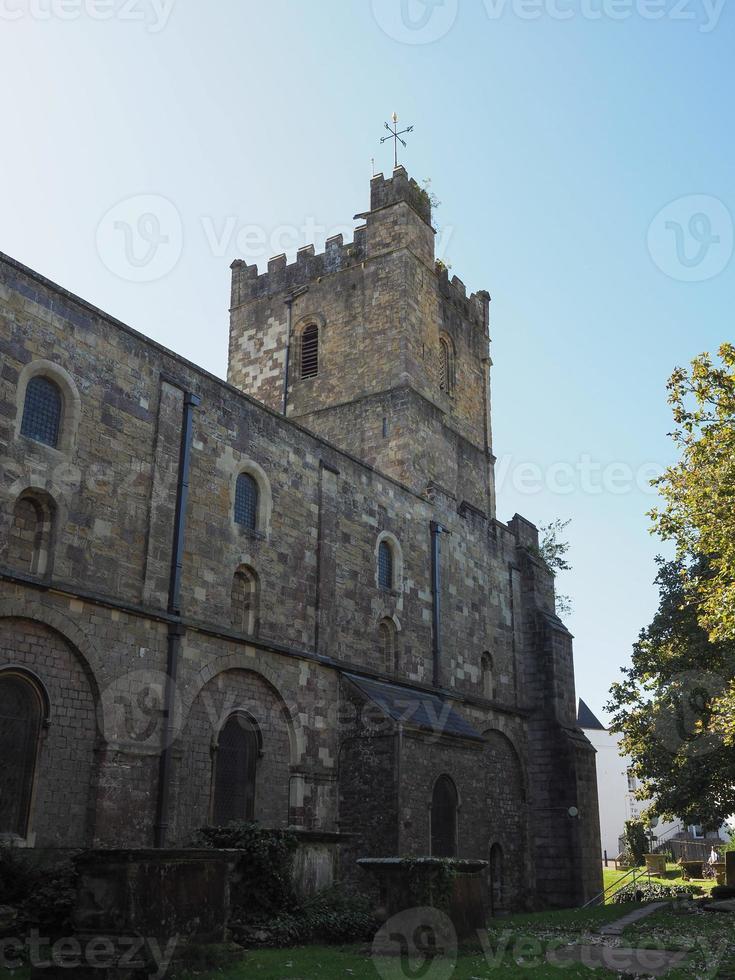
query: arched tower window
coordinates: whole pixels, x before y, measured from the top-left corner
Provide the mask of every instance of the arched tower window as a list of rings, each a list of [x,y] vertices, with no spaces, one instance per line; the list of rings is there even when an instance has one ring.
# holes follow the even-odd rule
[[[256,480],[248,473],[241,473],[237,478],[235,498],[235,509],[234,514],[236,523],[251,530],[256,530],[258,515],[259,489]]]
[[[3,761],[0,767],[0,833],[14,834],[24,839],[28,835],[39,741],[44,717],[44,700],[38,686],[21,672],[7,670],[0,673],[0,757]]]
[[[397,632],[395,624],[392,619],[386,618],[379,623],[378,631],[379,633],[379,642],[381,658],[381,667],[385,672],[392,673],[397,670],[397,653],[396,646]]]
[[[392,590],[394,585],[394,571],[393,552],[390,543],[385,540],[380,542],[378,550],[378,581],[381,588],[387,590]]]
[[[300,369],[300,375],[302,379],[311,378],[317,376],[319,367],[319,328],[317,324],[309,324],[303,330],[301,336]]]
[[[441,336],[439,343],[439,385],[440,389],[450,395],[454,394],[455,380],[455,363],[454,348],[451,339],[445,336]]]
[[[7,562],[10,567],[25,574],[42,575],[50,570],[52,529],[54,509],[53,502],[48,495],[27,490],[16,500],[9,531],[7,551]]]
[[[59,441],[63,404],[61,390],[55,382],[43,375],[36,375],[27,383],[21,429],[22,435],[56,449]]]
[[[448,775],[441,775],[434,785],[431,808],[431,855],[438,857],[457,857],[457,826],[458,794],[454,783]]]
[[[492,655],[486,651],[482,656],[481,661],[482,683],[482,689],[484,697],[492,700],[495,696],[495,681]]]
[[[245,712],[239,711],[230,715],[219,733],[215,754],[214,769],[213,823],[218,826],[224,826],[234,821],[252,820],[254,815],[256,775],[257,762],[260,752],[260,733],[254,721]]]
[[[255,570],[248,566],[243,566],[236,571],[233,580],[231,594],[231,627],[239,632],[253,636],[257,636],[259,625],[259,609],[260,587],[259,578]]]

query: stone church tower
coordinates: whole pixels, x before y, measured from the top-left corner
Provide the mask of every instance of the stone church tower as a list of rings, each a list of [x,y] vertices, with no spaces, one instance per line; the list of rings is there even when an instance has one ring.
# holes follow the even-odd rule
[[[390,179],[375,175],[370,186],[370,207],[351,244],[344,245],[341,235],[327,241],[325,253],[315,256],[313,245],[299,251],[296,262],[288,266],[283,254],[269,261],[267,274],[258,275],[257,267],[234,262],[228,381],[276,410],[283,410],[285,369],[288,360],[288,389],[285,393],[286,415],[422,495],[437,487],[494,518],[495,512],[489,400],[489,293],[467,294],[463,283],[435,262],[431,206],[428,195],[399,166]],[[318,367],[303,362],[304,336],[309,329],[318,331]]]

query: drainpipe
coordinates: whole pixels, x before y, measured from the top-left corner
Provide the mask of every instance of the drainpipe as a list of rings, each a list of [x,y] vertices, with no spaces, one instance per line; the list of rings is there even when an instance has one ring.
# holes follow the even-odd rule
[[[433,665],[433,687],[441,687],[441,556],[440,535],[444,533],[451,533],[442,525],[433,521],[430,523],[431,537],[431,574],[433,603],[432,612],[432,643]]]
[[[287,330],[286,347],[283,390],[282,399],[282,413],[285,417],[287,413],[288,390],[290,363],[290,358],[292,335],[292,325],[293,319],[292,308],[294,300],[308,292],[309,286],[302,286],[295,290],[285,298],[285,303],[287,310]]]
[[[172,747],[175,736],[175,697],[181,642],[185,629],[180,623],[171,623],[168,628],[167,673],[164,700],[162,743],[159,765],[158,796],[154,834],[154,847],[165,848],[169,817]],[[174,529],[168,599],[168,613],[179,616],[182,608],[180,600],[183,563],[186,508],[188,496],[191,453],[193,410],[202,402],[199,397],[186,390],[166,377],[167,382],[182,390],[184,395]]]

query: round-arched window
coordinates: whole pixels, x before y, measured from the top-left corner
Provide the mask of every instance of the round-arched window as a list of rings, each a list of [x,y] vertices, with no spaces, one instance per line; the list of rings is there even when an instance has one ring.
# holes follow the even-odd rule
[[[437,780],[434,786],[431,809],[431,855],[438,857],[456,857],[457,851],[457,824],[458,794],[454,783],[448,775],[442,775]]]
[[[251,530],[256,530],[258,515],[259,489],[256,480],[248,473],[242,473],[237,477],[235,500],[235,511],[234,515],[236,523]]]
[[[21,429],[22,435],[53,448],[57,447],[59,440],[62,416],[63,401],[60,388],[54,381],[42,375],[37,375],[30,379],[26,388],[24,407]]]

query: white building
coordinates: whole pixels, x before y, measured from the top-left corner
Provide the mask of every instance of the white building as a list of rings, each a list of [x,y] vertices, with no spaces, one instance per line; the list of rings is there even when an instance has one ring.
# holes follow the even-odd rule
[[[631,759],[622,753],[620,747],[621,737],[605,728],[584,701],[579,699],[577,725],[582,728],[597,752],[596,760],[602,855],[612,859],[620,853],[619,840],[624,831],[625,821],[641,817],[650,804],[650,800],[637,800],[634,795],[637,788],[637,780],[630,773]],[[672,822],[660,821],[655,830],[656,842],[679,841],[686,842],[697,857],[708,855],[708,841],[719,838],[726,840],[728,835],[725,827],[718,835],[706,834],[701,827],[686,827],[679,821]]]

